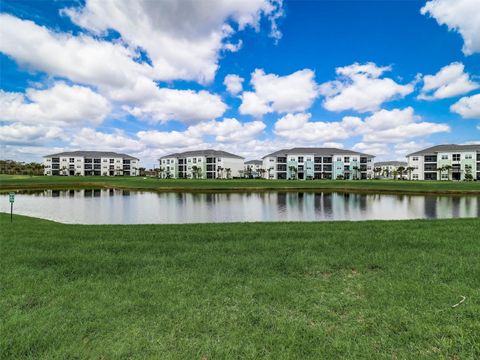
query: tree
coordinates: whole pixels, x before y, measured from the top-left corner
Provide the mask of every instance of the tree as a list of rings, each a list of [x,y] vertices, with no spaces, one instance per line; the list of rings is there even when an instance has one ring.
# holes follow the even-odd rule
[[[380,177],[380,175],[382,172],[382,168],[380,167],[375,167],[373,171],[375,175],[376,179],[378,177]]]
[[[227,179],[230,179],[231,177],[231,168],[225,168],[226,176]]]
[[[201,169],[198,166],[194,165],[192,167],[192,176],[194,179],[198,179],[199,178],[201,173]]]
[[[352,167],[353,173],[353,178],[354,180],[358,180],[358,173],[360,169],[358,166],[354,166]]]
[[[291,179],[294,180],[296,179],[297,169],[296,167],[292,165],[293,166],[289,166],[289,170],[291,174]]]
[[[220,166],[218,166],[217,169],[217,177],[222,178],[223,178],[223,172],[224,168]]]
[[[274,169],[275,168],[271,167],[267,169],[268,174],[268,178],[271,179],[272,177],[271,173]]]
[[[452,166],[450,165],[445,165],[444,167],[443,165],[443,170],[448,172],[447,173],[448,180],[450,180],[450,173],[452,169]]]
[[[393,175],[393,179],[396,180],[399,173],[397,169],[394,169],[392,173]]]
[[[67,172],[67,167],[63,166],[61,169],[62,176],[63,175],[68,175]]]
[[[414,167],[410,166],[406,168],[406,170],[408,173],[409,180],[411,180],[412,173],[415,169]]]
[[[397,168],[398,174],[400,175],[400,179],[402,179],[402,175],[403,176],[405,172],[405,168],[404,166],[400,166],[398,167]]]
[[[260,178],[264,178],[266,171],[265,169],[261,168],[259,168],[258,171],[259,175],[260,173]]]
[[[383,173],[384,177],[388,178],[390,174],[390,172],[388,168],[385,168],[383,171]]]
[[[464,180],[467,181],[472,181],[473,179],[472,170],[472,166],[470,165],[465,165],[465,171]]]

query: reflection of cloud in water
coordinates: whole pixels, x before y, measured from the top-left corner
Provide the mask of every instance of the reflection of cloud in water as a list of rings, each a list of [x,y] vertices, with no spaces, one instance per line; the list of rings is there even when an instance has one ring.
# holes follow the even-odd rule
[[[46,218],[63,222],[76,223],[169,223],[251,221],[307,221],[429,218],[480,217],[480,196],[433,196],[370,194],[330,192],[274,192],[230,193],[163,193],[143,192],[114,189],[87,189],[85,190],[54,190],[21,192],[16,196],[15,213]],[[0,196],[0,211],[9,211],[7,194]]]

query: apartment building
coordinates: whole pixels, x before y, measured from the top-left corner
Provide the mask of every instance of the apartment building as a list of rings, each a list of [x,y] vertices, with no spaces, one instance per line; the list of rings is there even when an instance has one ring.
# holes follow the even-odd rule
[[[283,149],[267,155],[263,159],[263,167],[266,171],[266,177],[271,179],[368,179],[373,177],[373,162],[374,156],[354,151],[334,148],[299,148]]]
[[[264,177],[263,165],[263,161],[261,160],[249,160],[244,163],[244,176],[250,178],[259,178]]]
[[[458,180],[473,179],[480,180],[480,145],[464,145],[447,144],[430,147],[407,155],[408,166],[415,168],[412,172],[412,179],[417,180]]]
[[[403,167],[405,171],[408,166],[407,162],[397,161],[386,161],[382,162],[377,162],[374,164],[374,171],[376,177],[387,179],[400,178],[408,178],[408,174],[404,171],[401,175],[398,171],[399,168]],[[377,169],[381,171],[375,171]]]
[[[218,178],[225,179],[239,177],[244,169],[244,158],[240,156],[223,151],[208,149],[204,150],[190,151],[180,153],[176,153],[164,156],[159,159],[160,165],[160,176],[163,178],[187,178],[214,179]]]
[[[126,154],[112,152],[90,151],[74,151],[70,152],[64,152],[48,155],[44,157],[44,175],[83,176],[93,175],[98,176],[137,176],[139,169],[139,159]]]

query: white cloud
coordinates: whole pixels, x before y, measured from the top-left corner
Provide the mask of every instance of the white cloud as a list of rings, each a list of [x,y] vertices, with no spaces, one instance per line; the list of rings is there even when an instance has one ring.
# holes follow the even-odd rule
[[[0,142],[4,145],[34,145],[41,144],[46,141],[56,139],[60,139],[62,135],[62,129],[54,126],[46,126],[40,125],[34,126],[15,123],[12,124],[0,126]]]
[[[355,63],[351,65],[337,68],[336,72],[339,76],[338,80],[332,81],[322,84],[319,88],[320,93],[326,97],[322,105],[328,110],[333,111],[354,110],[360,112],[376,111],[385,102],[404,97],[412,92],[414,88],[412,84],[402,85],[397,83],[389,78],[379,78],[383,73],[391,70],[390,67],[378,67],[375,63],[371,63],[361,64]]]
[[[476,52],[480,52],[480,6],[478,0],[433,0],[427,2],[420,12],[424,15],[428,14],[435,19],[439,25],[447,25],[450,31],[454,30],[460,33],[464,41],[463,51],[465,55],[470,55]]]
[[[109,113],[111,109],[110,104],[106,99],[89,88],[76,85],[70,86],[62,82],[57,82],[50,88],[42,90],[32,89],[34,88],[27,89],[26,94],[0,91],[0,106],[2,110],[0,114],[0,121],[12,121],[33,124],[49,124],[74,126],[79,126],[87,124],[99,125]]]
[[[412,138],[429,135],[434,133],[450,131],[450,127],[446,124],[442,124],[427,122],[422,122],[420,117],[414,113],[413,108],[409,107],[403,109],[381,110],[366,118],[362,124],[357,129],[358,133],[363,134],[363,142],[369,142],[373,143],[384,142],[400,142]]]
[[[227,142],[232,143],[239,142],[254,138],[264,130],[266,126],[262,121],[255,121],[243,123],[233,118],[227,118],[220,122],[215,121],[205,122],[188,128],[188,133],[192,135],[196,134],[203,135],[211,135],[215,136],[215,140],[219,142]]]
[[[75,146],[82,149],[91,149],[108,150],[126,152],[138,152],[145,146],[138,141],[139,140],[132,139],[125,134],[123,130],[119,129],[114,129],[113,132],[109,133],[100,132],[90,128],[84,128],[75,133],[71,141],[71,145]]]
[[[469,74],[464,72],[464,65],[458,61],[444,67],[434,75],[427,75],[423,77],[424,84],[418,97],[420,99],[430,100],[447,98],[467,93],[480,87],[478,83],[471,81]]]
[[[244,79],[237,75],[233,74],[229,74],[224,78],[224,82],[223,83],[226,87],[228,92],[232,95],[236,95],[243,90],[243,86],[242,83]]]
[[[22,20],[8,14],[0,14],[0,21],[2,25],[0,29],[0,51],[15,59],[19,64],[57,76],[65,77],[73,81],[103,87],[114,88],[118,87],[133,88],[138,77],[142,78],[151,75],[153,70],[148,64],[140,64],[132,60],[138,55],[134,50],[125,47],[120,44],[97,40],[84,35],[74,36],[68,33],[58,33],[51,31],[28,20]]]
[[[468,97],[463,97],[458,101],[451,106],[450,109],[453,112],[457,113],[463,117],[463,118],[478,119],[480,120],[480,94],[478,94]]]
[[[282,13],[282,2],[275,0],[210,0],[207,5],[201,1],[191,0],[134,1],[126,0],[111,1],[99,0],[87,0],[85,7],[65,9],[63,13],[67,15],[78,25],[98,35],[103,35],[108,29],[114,29],[120,33],[124,41],[131,47],[144,49],[152,62],[156,79],[167,81],[176,79],[193,80],[202,83],[210,82],[216,73],[219,55],[222,50],[235,51],[239,49],[239,44],[234,45],[226,41],[237,32],[249,26],[259,30],[261,17],[266,17],[271,23],[272,28],[271,35],[278,40],[280,35],[275,22]],[[237,31],[232,26],[236,23]]]
[[[283,138],[295,141],[315,142],[336,140],[341,139],[346,139],[349,135],[350,124],[349,122],[350,118],[345,122],[332,122],[310,121],[311,114],[302,113],[292,114],[289,113],[281,118],[275,123],[274,128],[275,134]]]
[[[390,150],[388,144],[384,143],[367,143],[362,142],[355,144],[352,148],[353,150],[377,156],[384,156],[390,154]]]
[[[433,145],[432,143],[422,141],[418,142],[414,141],[409,141],[411,142],[399,143],[394,145],[394,153],[401,156],[405,156],[408,154],[427,148]]]
[[[310,107],[317,96],[318,96],[317,85],[314,79],[315,74],[312,70],[308,69],[301,70],[285,76],[281,76],[274,74],[266,74],[262,69],[256,69],[252,74],[250,82],[255,91],[247,91],[242,94],[242,103],[239,109],[241,114],[247,114],[257,116],[272,112],[279,112],[279,113],[304,111]]]
[[[225,112],[226,106],[218,95],[215,95],[204,90],[197,92],[190,90],[162,89],[156,89],[155,96],[143,102],[140,102],[133,106],[124,105],[124,109],[134,116],[147,119],[156,122],[166,122],[172,120],[176,120],[188,123],[193,123],[217,118]]]

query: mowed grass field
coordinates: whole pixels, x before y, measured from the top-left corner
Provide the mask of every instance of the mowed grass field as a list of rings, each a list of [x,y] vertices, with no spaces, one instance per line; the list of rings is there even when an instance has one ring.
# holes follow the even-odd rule
[[[294,190],[326,190],[397,193],[437,193],[480,194],[480,182],[425,181],[387,180],[360,180],[356,181],[342,180],[311,180],[307,181],[295,180],[236,179],[232,180],[202,180],[180,179],[164,179],[136,177],[110,177],[88,176],[84,177],[52,176],[22,176],[0,175],[0,191],[47,189],[103,188],[119,188],[137,190],[168,191],[229,191]]]
[[[480,219],[352,222],[215,224],[192,225],[66,225],[17,215],[11,225],[7,214],[0,214],[0,357],[4,359],[66,359],[79,358],[108,359],[295,359],[480,359]]]

